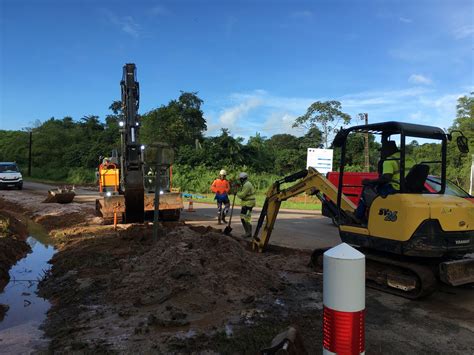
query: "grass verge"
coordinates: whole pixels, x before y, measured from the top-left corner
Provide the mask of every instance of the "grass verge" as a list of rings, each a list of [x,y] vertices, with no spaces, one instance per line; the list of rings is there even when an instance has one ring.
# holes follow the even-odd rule
[[[320,201],[316,198],[308,196],[306,197],[306,201],[304,196],[300,196],[296,199],[291,199],[287,201],[282,202],[281,208],[285,209],[308,210],[321,210],[321,205]],[[194,202],[209,203],[215,203],[214,194],[195,194],[198,196],[203,198],[194,198],[193,200]],[[265,194],[256,194],[256,201],[257,207],[262,207],[264,203],[265,198]],[[235,206],[240,206],[240,199],[236,198]],[[233,196],[230,196],[231,204],[232,202]],[[195,195],[193,193],[193,198]],[[185,199],[186,201],[190,199]]]

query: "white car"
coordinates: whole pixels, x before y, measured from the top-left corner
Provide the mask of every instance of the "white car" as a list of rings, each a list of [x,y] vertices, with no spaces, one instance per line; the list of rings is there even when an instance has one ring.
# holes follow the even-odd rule
[[[8,188],[12,187],[21,190],[23,186],[23,180],[22,175],[19,170],[17,164],[14,162],[0,162],[0,188]]]

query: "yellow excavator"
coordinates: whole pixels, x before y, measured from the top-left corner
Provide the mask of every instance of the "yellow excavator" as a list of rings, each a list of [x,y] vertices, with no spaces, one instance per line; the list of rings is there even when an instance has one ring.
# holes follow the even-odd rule
[[[281,202],[302,192],[315,194],[326,203],[325,195],[331,200],[330,207],[337,219],[341,240],[357,248],[367,256],[367,286],[412,299],[423,297],[437,289],[438,281],[454,286],[474,283],[474,277],[474,204],[462,198],[446,194],[446,166],[447,144],[453,137],[440,128],[399,122],[386,122],[341,129],[336,136],[333,145],[341,150],[338,187],[334,185],[314,169],[310,168],[275,182],[268,191],[252,242],[255,250],[264,251],[268,244]],[[342,193],[347,143],[350,134],[367,132],[381,136],[381,142],[394,141],[398,143],[400,153],[396,158],[383,156],[378,168],[381,175],[384,160],[397,160],[400,171],[399,191],[385,196],[375,196],[368,209],[367,220],[363,222],[352,217],[356,206]],[[407,152],[406,148],[412,138],[435,144],[439,149],[439,158],[418,162],[405,175]],[[423,186],[430,171],[440,176],[441,185],[438,193],[431,193]],[[468,153],[467,138],[458,131],[457,144],[462,153]],[[318,250],[313,253],[312,260],[316,261],[325,250]],[[282,189],[281,184],[293,182],[302,179],[292,186]]]

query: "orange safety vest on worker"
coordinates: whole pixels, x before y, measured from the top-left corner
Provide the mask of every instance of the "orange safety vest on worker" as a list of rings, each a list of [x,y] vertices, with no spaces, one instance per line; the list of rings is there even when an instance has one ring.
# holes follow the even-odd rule
[[[230,185],[228,180],[224,179],[216,178],[218,179],[215,179],[211,186],[211,191],[215,193],[221,194],[228,194],[230,190]]]

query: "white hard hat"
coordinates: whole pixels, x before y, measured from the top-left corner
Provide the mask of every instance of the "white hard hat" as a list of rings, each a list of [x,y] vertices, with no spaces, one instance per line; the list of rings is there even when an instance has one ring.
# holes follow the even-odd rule
[[[226,170],[222,169],[221,171],[220,169],[219,175],[227,176],[225,175],[227,175]]]
[[[239,179],[244,179],[248,178],[248,174],[244,172],[241,172],[239,175]]]

